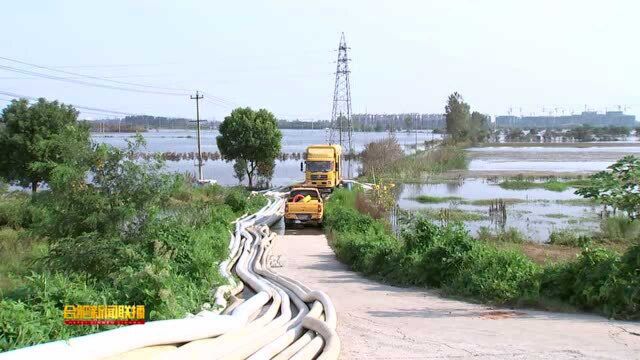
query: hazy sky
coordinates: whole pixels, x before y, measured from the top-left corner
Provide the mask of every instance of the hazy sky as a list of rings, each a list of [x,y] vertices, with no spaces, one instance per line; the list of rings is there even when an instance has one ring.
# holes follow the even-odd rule
[[[43,1],[4,1],[0,12],[1,56],[65,71],[166,88],[201,89],[207,98],[200,112],[206,119],[221,119],[236,105],[267,108],[281,118],[329,118],[331,110],[337,43],[344,30],[350,50],[353,111],[375,113],[417,112],[442,113],[447,95],[458,90],[476,111],[503,115],[512,106],[514,114],[536,112],[557,107],[559,112],[583,111],[586,104],[593,110],[617,109],[617,104],[630,106],[628,112],[640,115],[640,48],[639,1],[312,1]],[[138,93],[85,86],[17,73],[0,68],[0,91],[61,100],[73,104],[132,113],[195,117],[195,105],[188,97]],[[0,66],[64,77],[74,77],[0,59]],[[99,80],[75,79],[96,84]],[[112,86],[132,86],[100,82]],[[0,94],[1,101],[10,98]]]

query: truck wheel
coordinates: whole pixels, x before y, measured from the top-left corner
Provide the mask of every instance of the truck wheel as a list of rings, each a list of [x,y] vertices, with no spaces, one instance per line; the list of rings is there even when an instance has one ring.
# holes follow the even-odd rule
[[[285,228],[290,228],[293,224],[293,222],[289,220],[286,219],[284,220]]]

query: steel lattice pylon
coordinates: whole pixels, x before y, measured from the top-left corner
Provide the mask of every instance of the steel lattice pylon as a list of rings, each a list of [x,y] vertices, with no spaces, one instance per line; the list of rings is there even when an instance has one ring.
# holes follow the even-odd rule
[[[353,150],[352,143],[351,97],[349,76],[350,72],[349,67],[349,59],[347,53],[348,47],[347,47],[344,33],[342,33],[339,45],[337,63],[336,73],[331,122],[329,140],[329,144],[337,143],[350,154]]]

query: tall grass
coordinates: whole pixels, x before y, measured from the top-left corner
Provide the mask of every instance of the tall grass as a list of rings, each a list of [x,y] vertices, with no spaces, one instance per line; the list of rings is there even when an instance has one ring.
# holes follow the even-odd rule
[[[325,221],[336,255],[355,270],[393,284],[440,287],[450,294],[461,295],[491,303],[516,305],[523,304],[542,306],[548,302],[563,303],[591,311],[600,312],[612,317],[624,319],[640,319],[640,244],[631,246],[623,256],[611,251],[595,247],[585,247],[577,259],[552,265],[538,265],[520,251],[495,246],[488,242],[473,239],[460,223],[435,224],[424,218],[416,217],[410,223],[405,224],[399,236],[392,235],[380,221],[358,211],[355,206],[357,193],[338,189],[326,205]]]
[[[441,146],[434,149],[419,152],[416,154],[407,155],[395,161],[388,163],[376,173],[368,174],[367,177],[373,179],[373,178],[394,181],[417,181],[423,178],[427,174],[432,174],[441,173],[450,170],[466,169],[468,165],[468,160],[465,151],[459,147],[451,146]]]

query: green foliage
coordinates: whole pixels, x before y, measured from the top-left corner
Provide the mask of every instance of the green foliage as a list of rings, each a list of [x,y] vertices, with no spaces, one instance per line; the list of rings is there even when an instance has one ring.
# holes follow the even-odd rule
[[[488,220],[489,216],[484,213],[469,211],[453,208],[441,208],[437,209],[423,209],[419,210],[420,213],[431,219],[437,220],[443,222],[454,222],[475,221]]]
[[[148,310],[148,320],[182,317],[187,313],[197,311],[202,303],[211,301],[211,289],[223,282],[216,268],[226,256],[231,222],[244,212],[252,212],[266,203],[265,198],[242,189],[226,189],[216,185],[194,187],[183,178],[162,173],[162,162],[157,159],[135,160],[134,154],[142,144],[136,140],[124,151],[105,146],[99,146],[88,152],[79,153],[67,162],[54,166],[51,171],[50,189],[28,197],[0,194],[0,212],[5,220],[0,229],[0,260],[4,262],[0,268],[0,351],[52,340],[94,332],[105,327],[70,327],[61,323],[63,304],[144,304]],[[4,250],[13,251],[19,263],[8,264],[3,258]],[[46,243],[22,239],[38,233],[47,237]],[[41,252],[41,256],[35,263],[21,253],[31,254]],[[93,173],[92,183],[85,183],[89,169]],[[41,251],[40,245],[48,245]]]
[[[30,199],[27,193],[20,192],[13,192],[0,195],[0,226],[7,226],[14,229],[24,228],[29,226],[33,220],[34,212],[30,204]]]
[[[512,227],[495,232],[493,232],[487,227],[484,226],[479,229],[477,236],[479,240],[486,242],[516,243],[523,243],[527,241],[526,236],[516,228]]]
[[[581,195],[585,198],[590,199],[594,199],[604,204],[627,213],[630,218],[634,219],[638,217],[640,213],[640,193],[638,190],[638,179],[640,179],[640,158],[630,155],[624,157],[609,167],[609,171],[598,172],[590,177],[591,184],[577,190],[576,194]]]
[[[579,236],[576,232],[568,229],[561,230],[556,230],[551,233],[549,237],[549,243],[554,245],[571,246],[582,246],[589,242],[589,239],[583,236]]]
[[[504,181],[498,185],[502,188],[512,190],[525,190],[529,189],[540,188],[551,191],[561,192],[571,188],[578,188],[590,185],[589,180],[583,179],[562,180],[554,179],[538,182],[531,180],[527,180],[522,177],[518,178],[514,178]]]
[[[623,216],[612,216],[603,218],[600,225],[600,231],[596,236],[605,241],[614,242],[631,242],[640,239],[640,220],[638,219],[633,220]]]
[[[470,128],[469,139],[474,143],[478,143],[485,142],[489,138],[490,134],[489,126],[490,122],[490,118],[486,115],[476,111],[471,114],[470,121]]]
[[[49,102],[42,98],[35,103],[30,105],[26,99],[12,101],[2,112],[0,119],[0,151],[3,155],[0,159],[0,176],[11,182],[24,186],[31,185],[32,191],[36,191],[39,183],[49,180],[53,167],[64,162],[70,156],[80,149],[87,149],[90,143],[88,127],[79,125],[77,118],[78,113],[72,106],[61,104],[56,101]]]
[[[254,174],[262,163],[262,168],[272,163],[280,152],[282,135],[277,126],[277,122],[273,114],[264,109],[253,111],[250,107],[234,109],[231,114],[225,118],[219,128],[220,134],[217,138],[217,144],[224,159],[228,161],[236,161],[234,170],[238,173],[243,164],[249,183],[249,187],[253,187]],[[261,175],[269,175],[263,168]]]
[[[446,131],[454,142],[469,141],[473,143],[478,143],[487,141],[491,134],[489,127],[490,121],[490,117],[477,111],[470,113],[470,106],[465,102],[459,93],[455,92],[448,97],[445,109]]]
[[[445,115],[447,132],[455,141],[466,140],[470,132],[470,106],[465,102],[460,94],[455,92],[448,97],[447,105],[445,107]]]
[[[326,226],[331,233],[332,245],[339,259],[348,264],[356,271],[396,284],[441,287],[449,293],[466,296],[492,303],[507,304],[544,304],[549,299],[566,303],[587,310],[600,312],[612,317],[624,319],[640,319],[640,245],[634,245],[622,256],[607,250],[586,247],[576,260],[552,265],[539,266],[519,251],[500,248],[487,242],[474,240],[461,224],[451,223],[440,226],[432,223],[419,215],[404,226],[399,237],[394,236],[380,222],[354,209],[356,193],[345,190],[336,190],[326,205]],[[508,240],[500,241],[514,241],[515,236],[507,236]]]
[[[485,301],[501,303],[513,303],[519,299],[538,295],[538,284],[536,277],[540,270],[538,266],[523,254],[518,251],[499,249],[489,246],[478,246],[475,251],[469,253],[469,256],[461,270],[448,286],[455,293],[480,299]]]

